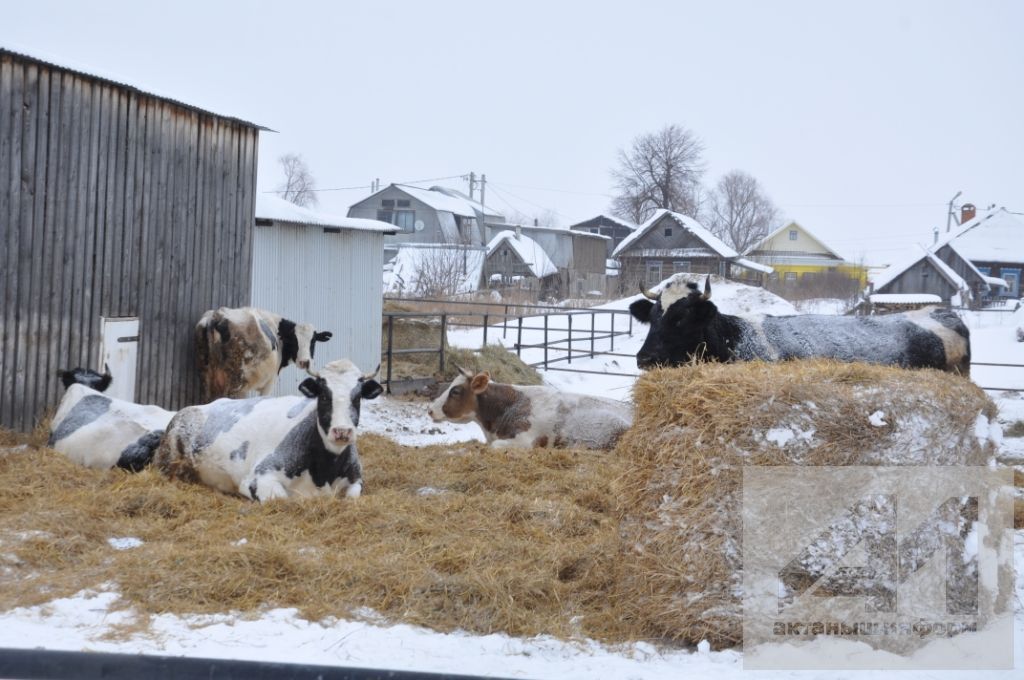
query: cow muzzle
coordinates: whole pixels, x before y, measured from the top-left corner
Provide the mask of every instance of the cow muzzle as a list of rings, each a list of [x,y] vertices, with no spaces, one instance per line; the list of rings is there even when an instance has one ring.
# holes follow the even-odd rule
[[[308,370],[310,367],[310,361],[308,360],[301,360],[297,362],[298,368],[302,369],[303,370]]]
[[[334,443],[346,445],[352,442],[354,435],[354,430],[351,428],[332,427],[330,431],[330,437]]]

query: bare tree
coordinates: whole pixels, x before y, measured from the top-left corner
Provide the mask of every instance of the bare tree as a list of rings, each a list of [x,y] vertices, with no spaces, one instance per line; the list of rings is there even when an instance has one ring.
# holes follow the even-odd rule
[[[756,178],[742,171],[733,170],[722,177],[709,197],[706,223],[712,232],[742,254],[779,226],[780,212],[765,194]]]
[[[679,125],[671,124],[656,132],[641,135],[634,139],[629,150],[619,150],[616,168],[611,173],[617,193],[612,203],[612,212],[616,215],[640,224],[661,207],[696,218],[700,210],[702,192],[700,183],[705,171],[703,157],[704,145],[693,132]]]
[[[546,209],[540,210],[531,215],[514,208],[504,212],[508,224],[532,225],[536,222],[538,226],[559,227],[561,222],[559,214],[552,209]]]
[[[315,181],[307,165],[300,155],[292,153],[281,155],[277,161],[281,164],[285,179],[284,183],[279,186],[278,191],[282,198],[302,207],[315,207],[318,203],[318,199],[314,191]]]

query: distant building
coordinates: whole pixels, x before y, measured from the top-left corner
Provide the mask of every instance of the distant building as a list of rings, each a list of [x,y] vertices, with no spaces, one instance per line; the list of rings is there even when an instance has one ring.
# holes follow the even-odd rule
[[[515,286],[543,292],[557,284],[558,270],[542,246],[518,228],[514,231],[506,230],[498,232],[488,244],[483,276],[490,287],[504,287]]]
[[[489,241],[499,233],[511,229],[528,237],[541,246],[558,271],[557,285],[550,282],[545,290],[549,294],[562,297],[581,297],[593,290],[605,291],[606,281],[606,257],[608,237],[587,232],[545,226],[487,223],[486,230]]]
[[[606,257],[610,258],[615,249],[622,241],[636,230],[638,226],[630,222],[605,214],[601,214],[593,218],[570,226],[570,230],[602,235],[608,237]]]
[[[681,214],[661,209],[619,244],[612,256],[621,262],[619,278],[625,290],[641,285],[649,287],[676,273],[711,274],[736,278],[743,272],[749,272],[753,275],[766,275],[773,271],[771,267],[744,258],[695,220]]]
[[[794,221],[769,234],[745,253],[747,258],[773,268],[772,278],[784,283],[795,284],[804,279],[813,279],[838,274],[844,275],[856,280],[858,287],[866,286],[867,274],[865,266],[848,262],[841,256],[806,228]]]

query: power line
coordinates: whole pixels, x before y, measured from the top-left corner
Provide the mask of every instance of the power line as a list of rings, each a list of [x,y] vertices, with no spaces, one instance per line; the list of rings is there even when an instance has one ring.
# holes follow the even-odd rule
[[[510,195],[520,200],[543,210],[547,210],[561,217],[565,218],[565,215],[554,209],[547,206],[544,206],[518,195],[508,190],[505,184],[499,184],[495,186],[499,186],[502,187],[502,191],[506,192]],[[489,183],[494,188],[495,184],[492,179]]]
[[[456,175],[452,176],[439,177],[399,182],[393,182],[393,184],[402,184],[411,185],[451,179],[462,179],[466,175]],[[320,192],[343,191],[367,189],[373,188],[373,185],[361,185],[357,186],[314,189],[307,190],[313,192]],[[267,190],[262,193],[287,193],[287,190]]]

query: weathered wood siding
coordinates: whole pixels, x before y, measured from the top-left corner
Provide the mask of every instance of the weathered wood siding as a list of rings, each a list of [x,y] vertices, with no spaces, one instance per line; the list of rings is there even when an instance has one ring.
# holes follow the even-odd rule
[[[140,332],[136,401],[176,409],[199,400],[199,386],[192,345],[192,329],[202,311],[218,305],[240,306],[249,303],[258,128],[140,92],[132,88],[0,51],[0,372],[0,426],[27,430],[58,402],[63,390],[54,372],[59,368],[82,366],[100,368],[101,317],[138,317]]]

